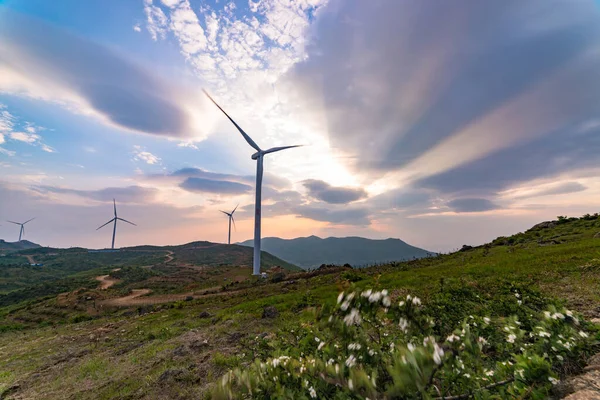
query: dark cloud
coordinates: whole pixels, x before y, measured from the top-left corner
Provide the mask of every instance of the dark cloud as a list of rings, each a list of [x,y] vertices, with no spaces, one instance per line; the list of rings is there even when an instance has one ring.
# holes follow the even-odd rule
[[[27,17],[4,9],[0,15],[0,42],[3,48],[0,54],[0,65],[4,65],[42,86],[48,83],[54,87],[58,86],[67,91],[77,93],[94,109],[115,124],[128,129],[152,134],[186,136],[193,133],[188,125],[188,116],[177,100],[177,95],[168,84],[120,54],[108,48],[77,36],[32,17]]]
[[[487,199],[479,198],[463,198],[459,199],[456,199],[448,202],[446,205],[456,212],[479,212],[488,211],[500,208],[499,206],[495,204],[491,201]]]
[[[374,208],[381,210],[419,208],[426,207],[430,204],[432,197],[429,191],[408,187],[395,189],[385,192],[368,199],[368,204]]]
[[[193,192],[210,193],[232,195],[244,194],[252,191],[252,186],[247,185],[236,182],[223,180],[216,180],[201,178],[191,177],[185,179],[180,185],[180,187],[188,191]]]
[[[298,215],[302,217],[318,221],[328,222],[336,224],[357,225],[370,225],[370,213],[368,209],[364,207],[337,209],[339,208],[332,209],[327,207],[307,205],[294,207],[293,211]]]
[[[331,204],[345,204],[359,200],[367,197],[367,193],[363,188],[335,187],[321,180],[310,179],[303,181],[303,184],[308,190],[309,195],[314,198]]]
[[[548,164],[558,163],[562,152],[586,157],[568,165],[552,165],[550,170],[561,171],[597,158],[597,149],[582,149],[583,141],[567,142],[568,128],[600,114],[600,56],[592,51],[600,42],[599,8],[593,1],[568,2],[551,0],[484,2],[477,0],[454,2],[417,1],[389,1],[369,2],[349,0],[337,3],[320,15],[313,41],[308,48],[309,57],[291,70],[289,77],[309,108],[319,105],[315,112],[326,116],[331,145],[350,157],[358,173],[371,172],[375,177],[382,171],[397,170],[470,127],[468,139],[490,145],[490,150],[471,156],[470,176],[460,176],[464,169],[452,174],[452,179],[460,180],[467,189],[477,189],[480,184],[497,187],[494,177],[501,174],[506,184],[548,173]],[[448,149],[459,165],[465,157],[461,148]],[[451,184],[442,175],[435,182],[442,186]],[[506,148],[504,156],[494,155],[494,150]],[[586,142],[598,141],[588,135]],[[484,171],[495,171],[491,178]],[[486,119],[496,114],[504,117]]]
[[[36,186],[31,189],[41,193],[71,194],[90,199],[103,202],[111,201],[115,199],[120,203],[141,203],[152,202],[155,198],[157,193],[156,189],[138,186],[120,187],[112,187],[96,190],[81,190],[49,186]]]
[[[517,196],[514,198],[521,199],[526,198],[547,196],[564,194],[575,193],[585,191],[587,187],[578,182],[566,182],[556,185],[554,185],[545,189],[538,190],[533,192]]]
[[[566,130],[562,130],[522,145],[507,149],[443,173],[426,178],[416,184],[447,193],[453,193],[471,190],[475,187],[481,195],[491,194],[523,181],[527,181],[537,178],[549,178],[565,171],[594,167],[598,166],[597,158],[600,153],[600,126],[582,135],[575,125]]]

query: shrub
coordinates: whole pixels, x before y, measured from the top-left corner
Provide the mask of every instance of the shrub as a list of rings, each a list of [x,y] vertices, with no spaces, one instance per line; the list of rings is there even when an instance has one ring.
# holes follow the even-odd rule
[[[393,302],[387,290],[361,292],[340,293],[336,306],[323,309],[312,324],[304,324],[278,343],[278,348],[265,362],[258,359],[244,369],[236,368],[225,374],[213,393],[215,399],[260,398],[331,398],[335,399],[396,398],[416,399],[454,396],[482,398],[502,398],[511,397],[546,398],[553,385],[558,382],[558,372],[563,364],[579,358],[590,349],[588,334],[580,327],[581,321],[569,310],[552,307],[532,315],[528,324],[523,324],[517,316],[493,319],[486,316],[470,316],[456,325],[447,336],[436,336],[436,323],[423,306],[420,299],[409,295]]]

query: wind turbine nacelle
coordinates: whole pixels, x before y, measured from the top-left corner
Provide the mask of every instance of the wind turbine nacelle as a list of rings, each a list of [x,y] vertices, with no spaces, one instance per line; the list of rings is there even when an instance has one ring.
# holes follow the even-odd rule
[[[257,160],[262,154],[261,152],[257,152],[255,153],[250,157],[254,160]]]

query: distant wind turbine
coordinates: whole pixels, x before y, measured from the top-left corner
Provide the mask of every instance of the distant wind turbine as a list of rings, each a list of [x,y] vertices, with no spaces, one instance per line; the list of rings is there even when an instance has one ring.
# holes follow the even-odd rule
[[[235,221],[233,217],[234,212],[235,212],[239,205],[239,204],[229,213],[221,210],[221,212],[228,216],[229,218],[229,223],[228,240],[228,244],[230,244],[231,238],[231,226],[232,220],[235,228]]]
[[[21,223],[16,222],[12,221],[6,221],[17,225],[20,225],[20,230],[19,237],[18,241],[20,242],[25,232],[24,225],[29,222],[36,218],[35,217],[25,222]]]
[[[253,275],[260,275],[261,239],[261,192],[263,172],[263,161],[264,155],[295,147],[299,147],[302,145],[297,145],[278,147],[274,147],[263,151],[244,131],[212,98],[205,90],[203,90],[207,97],[219,108],[238,130],[250,146],[254,148],[257,152],[252,155],[251,158],[257,161],[256,184],[255,215],[254,246]]]
[[[137,226],[137,225],[131,222],[117,216],[116,203],[115,199],[113,199],[114,211],[114,218],[110,220],[109,221],[98,228],[95,230],[98,230],[114,221],[113,233],[112,238],[112,244],[111,249],[114,249],[115,239],[116,234],[117,220],[119,220],[128,223],[132,225]]]

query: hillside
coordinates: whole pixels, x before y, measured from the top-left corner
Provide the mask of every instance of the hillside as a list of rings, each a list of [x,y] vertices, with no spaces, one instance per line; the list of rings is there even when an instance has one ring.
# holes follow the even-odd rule
[[[539,325],[559,328],[557,319],[544,320],[543,310],[570,308],[578,318],[577,330],[597,340],[599,328],[583,319],[600,318],[600,219],[597,215],[549,222],[513,236],[499,238],[489,244],[451,254],[357,270],[326,268],[312,272],[289,273],[282,279],[252,279],[250,268],[208,268],[180,265],[175,267],[165,254],[162,263],[147,267],[125,267],[111,275],[120,281],[104,291],[90,284],[70,293],[40,298],[0,308],[0,393],[7,398],[63,399],[65,392],[78,399],[171,399],[224,398],[213,392],[215,383],[229,370],[240,366],[245,373],[252,373],[255,358],[264,361],[275,355],[314,355],[324,365],[331,357],[348,374],[349,343],[332,350],[329,345],[342,337],[332,336],[327,324],[327,313],[335,309],[339,292],[386,288],[395,307],[409,295],[420,297],[418,313],[428,316],[429,334],[441,342],[454,333],[461,336],[461,327],[475,335],[485,336],[489,344],[471,347],[469,351],[485,353],[475,366],[471,353],[463,357],[465,373],[455,374],[452,369],[430,368],[433,363],[420,335],[411,363],[430,361],[405,384],[411,384],[422,375],[436,387],[427,387],[429,397],[453,398],[469,398],[462,394],[476,389],[478,398],[532,398],[534,388],[537,398],[561,398],[573,390],[568,377],[582,370],[592,349],[583,345],[571,350],[561,347],[555,352],[558,336],[540,352],[512,355]],[[338,398],[368,398],[361,390],[349,395],[348,388],[325,380],[320,386],[311,366],[297,386],[304,394],[287,398],[310,398],[303,379],[310,379],[319,399],[343,390]],[[394,330],[385,338],[378,333],[362,343],[365,360],[369,357],[366,346],[379,348],[383,357],[392,351],[382,347],[381,340],[397,340],[397,351],[407,351],[396,322],[381,328]],[[515,326],[517,317],[522,331],[511,338],[503,329]],[[550,371],[561,383],[553,386],[546,375]],[[451,360],[455,351],[445,347],[444,360]],[[206,289],[193,289],[193,285],[206,282]],[[322,350],[315,338],[328,340]],[[379,373],[377,379],[388,379],[390,374]],[[243,392],[234,390],[235,398],[243,397]],[[210,276],[220,270],[229,275]],[[217,289],[209,279],[222,283]],[[377,388],[385,388],[385,381],[379,381]],[[191,280],[205,273],[196,284]],[[286,385],[296,385],[288,379]]]
[[[316,236],[288,239],[272,237],[263,238],[261,242],[261,248],[275,256],[299,266],[310,269],[326,264],[342,265],[346,263],[356,267],[388,262],[410,260],[434,255],[434,253],[409,245],[401,240],[397,239],[374,240],[358,237],[351,237],[339,238],[331,237],[323,239]],[[246,246],[253,246],[253,241],[249,240],[239,244]]]
[[[35,243],[26,240],[22,240],[17,242],[7,242],[0,238],[0,252],[4,252],[17,251],[27,249],[32,249],[42,247]]]

